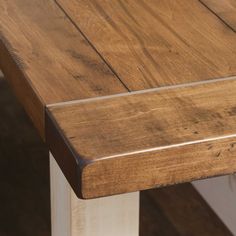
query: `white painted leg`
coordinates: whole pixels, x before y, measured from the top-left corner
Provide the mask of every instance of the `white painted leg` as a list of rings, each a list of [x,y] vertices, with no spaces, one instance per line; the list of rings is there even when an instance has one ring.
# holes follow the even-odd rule
[[[52,155],[50,155],[51,198],[51,209],[52,231],[52,236],[138,236],[139,226],[139,192],[131,193],[108,197],[91,200],[82,200],[77,198],[58,166]]]

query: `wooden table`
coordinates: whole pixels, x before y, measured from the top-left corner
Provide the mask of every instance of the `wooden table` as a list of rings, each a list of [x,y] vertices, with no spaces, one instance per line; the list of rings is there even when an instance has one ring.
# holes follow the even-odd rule
[[[111,235],[138,236],[138,213],[139,198],[138,191],[146,189],[220,175],[230,174],[236,171],[236,0],[128,0],[0,0],[0,67],[36,127],[52,153],[51,166],[52,232],[53,236],[98,235]],[[84,201],[77,198],[74,194],[83,199],[98,198]]]

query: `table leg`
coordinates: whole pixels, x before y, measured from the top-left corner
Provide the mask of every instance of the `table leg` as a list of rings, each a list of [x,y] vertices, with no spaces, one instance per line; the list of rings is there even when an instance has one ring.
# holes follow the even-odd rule
[[[120,195],[89,200],[82,200],[77,198],[58,166],[52,155],[50,155],[50,167],[51,189],[51,210],[52,232],[52,236],[128,236],[138,236],[139,226],[139,192],[124,194]]]

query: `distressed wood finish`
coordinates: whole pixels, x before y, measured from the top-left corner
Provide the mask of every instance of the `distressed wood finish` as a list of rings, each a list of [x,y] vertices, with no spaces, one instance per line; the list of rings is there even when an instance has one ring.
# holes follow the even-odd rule
[[[236,10],[236,1],[234,0],[199,0],[215,14],[226,24],[234,31],[236,32],[236,16],[235,18]]]
[[[73,0],[69,1],[61,0],[56,0],[78,26],[86,35],[88,39],[97,49],[114,69],[130,90],[148,89],[147,88],[174,84],[178,84],[227,76],[236,74],[236,65],[235,61],[236,47],[236,34],[213,14],[202,4],[197,0],[138,0],[118,0],[103,1],[95,0]]]
[[[46,133],[46,141],[69,182],[79,197],[90,198],[134,191],[201,178],[235,172],[236,168],[234,144],[236,138],[235,119],[236,79],[232,76],[236,74],[236,37],[234,26],[236,13],[234,1],[227,0],[225,7],[220,10],[222,2],[190,0],[130,0],[126,1],[106,0],[1,0],[0,5],[0,66],[42,136]],[[127,92],[155,88],[155,91],[147,91],[137,94]],[[118,97],[103,97],[123,93]],[[46,116],[44,107],[48,107]]]
[[[145,189],[163,185],[171,184],[218,175],[233,173],[236,169],[236,151],[235,147],[236,137],[236,97],[235,93],[236,87],[236,77],[225,80],[177,88],[173,88],[103,99],[79,101],[73,104],[53,106],[48,108],[49,119],[47,129],[47,141],[52,148],[55,141],[55,136],[61,136],[61,140],[67,140],[67,144],[63,146],[59,142],[60,149],[56,156],[62,169],[66,160],[72,160],[79,166],[74,171],[74,179],[80,179],[74,189],[81,198],[91,198]],[[60,153],[67,153],[61,150],[70,150],[71,155],[64,155],[60,157]],[[55,126],[60,127],[61,133],[50,128]],[[56,146],[52,151],[56,150]]]
[[[40,132],[44,137],[44,105],[65,101],[84,98],[123,92],[127,91],[109,67],[66,16],[53,0],[5,0],[0,2],[0,67],[9,81]]]

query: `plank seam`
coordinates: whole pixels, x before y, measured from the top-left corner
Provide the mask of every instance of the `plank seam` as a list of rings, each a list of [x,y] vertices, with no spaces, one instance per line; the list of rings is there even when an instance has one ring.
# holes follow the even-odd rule
[[[198,81],[189,83],[185,83],[174,85],[165,86],[161,87],[146,89],[142,90],[134,91],[124,93],[120,93],[116,94],[103,96],[88,98],[84,99],[74,100],[63,102],[55,103],[51,104],[47,104],[46,107],[50,108],[51,107],[56,107],[70,105],[83,103],[95,101],[121,97],[147,93],[153,92],[157,92],[170,89],[174,89],[190,87],[207,84],[215,83],[219,82],[226,81],[236,80],[236,75],[231,76],[227,77],[213,79],[209,80]]]
[[[195,140],[187,142],[177,143],[169,145],[162,146],[151,148],[144,149],[130,152],[115,154],[117,155],[112,155],[103,157],[99,157],[99,161],[102,160],[106,160],[114,158],[118,158],[127,156],[140,154],[144,153],[148,153],[152,152],[165,150],[173,148],[178,148],[190,145],[192,145],[204,143],[215,141],[223,140],[225,139],[236,138],[236,134],[230,134],[232,135],[228,135],[212,137],[204,139]]]
[[[201,0],[198,1],[213,14],[224,24],[235,33],[236,33],[236,30],[228,23],[221,17],[213,10],[206,4]]]
[[[112,72],[117,78],[120,82],[125,88],[129,92],[131,91],[128,86],[124,83],[117,73],[113,68],[105,59],[92,43],[90,41],[86,35],[83,32],[80,28],[73,20],[70,16],[58,2],[57,0],[54,0],[55,3],[66,16],[73,25],[80,33],[92,48],[99,56],[102,60],[109,68]]]

